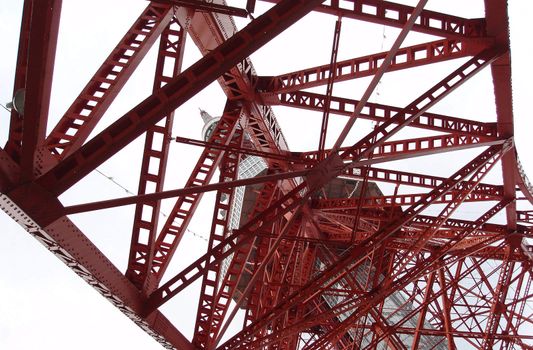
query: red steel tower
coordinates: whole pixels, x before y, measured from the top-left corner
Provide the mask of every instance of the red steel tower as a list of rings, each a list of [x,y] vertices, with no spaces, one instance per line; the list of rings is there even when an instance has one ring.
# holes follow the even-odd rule
[[[532,295],[533,233],[533,189],[521,167],[514,141],[508,8],[505,0],[479,0],[485,16],[467,19],[457,5],[446,11],[422,0],[411,3],[375,0],[294,0],[244,1],[151,0],[56,124],[49,125],[49,109],[62,0],[25,0],[7,142],[0,150],[0,207],[85,281],[167,349],[530,349],[533,345]],[[74,205],[59,198],[140,136],[144,137],[136,195],[97,201],[79,199]],[[76,214],[130,205],[132,225],[122,229],[130,237],[126,266],[118,266],[78,227]],[[153,46],[158,51],[151,95],[122,115],[115,116],[109,126],[101,126],[105,113]],[[225,101],[216,123],[205,116],[208,139],[180,134],[181,127],[199,117],[180,114],[180,109],[216,80]],[[185,256],[182,238],[192,234],[188,226],[195,220],[204,223],[206,243],[190,263],[181,263]],[[171,317],[172,303],[193,289],[195,311]],[[389,32],[390,46],[376,51],[369,32]],[[186,40],[198,47],[201,57],[186,68]],[[182,184],[167,170],[176,163],[187,178]],[[171,148],[187,149],[202,149],[190,168],[188,151],[171,152]],[[305,139],[306,144],[290,150],[281,126],[292,143]],[[210,201],[210,215],[198,209],[205,200]],[[312,46],[316,55],[299,51],[301,46]],[[212,101],[206,99],[200,107],[212,111]],[[168,214],[161,217],[163,203],[171,203]],[[325,42],[316,36],[317,29],[328,34]],[[192,334],[183,332],[183,323],[191,323]],[[472,116],[459,115],[466,108]],[[483,93],[471,93],[478,85]]]

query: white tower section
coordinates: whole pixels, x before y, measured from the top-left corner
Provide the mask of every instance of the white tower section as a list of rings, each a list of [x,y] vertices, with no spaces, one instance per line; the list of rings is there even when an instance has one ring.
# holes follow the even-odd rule
[[[207,112],[201,109],[200,110],[200,114],[204,122],[204,126],[202,130],[202,137],[204,141],[208,141],[215,128],[217,124],[220,119],[220,117],[213,117]]]
[[[267,164],[261,157],[253,156],[244,156],[240,163],[238,171],[238,179],[243,179],[255,177],[266,169],[267,169]],[[234,188],[233,201],[230,207],[228,229],[231,230],[239,228],[246,188],[245,186],[242,186]],[[202,130],[202,137],[206,142],[211,135],[221,117],[213,117],[204,110],[200,109],[200,114],[204,122],[204,126]],[[232,254],[222,261],[221,276],[220,281],[222,281],[229,267],[233,254]],[[249,136],[245,133],[244,137],[249,139]]]

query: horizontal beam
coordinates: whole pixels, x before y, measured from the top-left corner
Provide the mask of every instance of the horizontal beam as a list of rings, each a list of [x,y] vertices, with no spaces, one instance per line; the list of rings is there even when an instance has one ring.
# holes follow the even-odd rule
[[[84,212],[111,208],[121,206],[135,204],[140,204],[144,202],[151,202],[176,197],[225,189],[267,182],[304,176],[308,173],[308,170],[290,172],[267,175],[231,181],[200,186],[193,186],[180,189],[164,191],[159,192],[119,198],[108,200],[69,206],[64,208],[63,215],[69,215]]]
[[[326,210],[355,209],[359,207],[366,208],[386,208],[404,206],[410,206],[419,200],[424,194],[420,193],[418,194],[409,194],[382,196],[376,196],[366,197],[361,200],[359,197],[353,198],[341,198],[321,199],[313,203],[312,208]],[[464,202],[498,201],[502,199],[503,193],[499,196],[495,195],[490,195],[479,193],[473,193],[466,198]],[[462,189],[458,188],[455,190],[451,191],[447,194],[435,200],[433,204],[439,204],[450,203],[460,190]]]
[[[192,0],[150,0],[153,2],[172,5],[177,6],[190,8],[200,12],[211,12],[223,14],[233,16],[244,17],[248,17],[248,11],[237,7],[222,5],[216,3],[204,1]]]
[[[468,134],[482,136],[496,136],[497,132],[496,123],[486,123],[457,117],[453,117],[429,112],[424,112],[418,119],[413,121],[410,126],[423,129],[449,133]],[[325,106],[325,95],[305,91],[287,92],[286,93],[262,95],[265,102],[274,105],[279,105],[304,109],[321,112]],[[367,102],[360,113],[359,117],[363,119],[371,120],[378,123],[382,123],[390,119],[402,110],[402,108],[388,105]],[[334,96],[331,96],[330,109],[330,113],[351,117],[359,101],[352,99]]]
[[[473,56],[492,45],[492,39],[444,39],[436,41],[400,48],[393,57],[387,72],[402,70],[468,56]],[[327,84],[331,71],[331,65],[327,64],[288,73],[272,77],[259,77],[258,86],[259,91],[278,93],[291,92],[307,89]],[[339,82],[371,76],[375,74],[387,56],[388,51],[373,54],[337,62],[334,69],[334,82]]]
[[[290,163],[300,163],[303,161],[295,155],[288,151],[280,150],[280,153],[275,153],[267,152],[250,148],[239,147],[235,147],[230,145],[226,145],[183,137],[176,136],[172,139],[179,143],[196,146],[205,147],[210,149],[214,149],[234,152],[243,155],[248,155],[260,157],[268,159],[273,159],[282,161]]]
[[[329,1],[325,4],[320,5],[315,8],[315,11],[332,15],[355,19],[398,28],[402,28],[408,20],[409,16],[413,11],[414,7],[388,1],[374,0],[344,0],[342,1]],[[412,30],[413,31],[449,38],[462,37],[478,37],[486,35],[486,25],[484,19],[468,19],[437,12],[428,10],[423,10],[420,15]],[[261,0],[267,2],[276,3],[281,0]]]
[[[392,183],[400,185],[405,185],[424,188],[433,188],[439,185],[447,179],[442,177],[424,174],[388,169],[372,167],[368,167],[364,169],[365,173],[362,172],[362,168],[351,168],[344,171],[342,175],[361,180],[365,177],[370,181]],[[495,195],[501,195],[503,190],[501,185],[497,185],[481,183],[476,186],[473,192],[478,192]]]
[[[490,137],[481,137],[466,135],[442,135],[440,136],[426,137],[385,142],[374,148],[373,153],[366,159],[361,159],[355,162],[351,162],[351,166],[354,167],[364,164],[371,164],[379,162],[396,160],[440,153],[448,151],[484,146],[502,144],[506,141]],[[318,161],[318,151],[306,152],[301,154],[301,158],[307,162]],[[354,158],[358,158],[358,156],[348,152],[344,159],[348,164]],[[347,152],[352,147],[343,147],[338,151]],[[325,150],[326,154],[330,154],[332,150]]]

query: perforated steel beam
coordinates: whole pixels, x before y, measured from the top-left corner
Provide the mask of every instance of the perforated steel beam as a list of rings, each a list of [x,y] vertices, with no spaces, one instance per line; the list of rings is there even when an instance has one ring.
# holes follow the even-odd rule
[[[47,149],[58,158],[63,158],[75,151],[87,140],[90,134],[150,49],[162,32],[170,22],[173,15],[171,6],[158,4],[150,3],[143,11],[114,49],[98,69],[56,125],[46,140]]]

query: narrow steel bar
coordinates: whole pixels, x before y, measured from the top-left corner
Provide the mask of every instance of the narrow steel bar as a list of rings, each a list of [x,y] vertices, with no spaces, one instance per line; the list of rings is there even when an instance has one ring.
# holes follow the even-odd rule
[[[289,163],[301,163],[302,159],[295,154],[287,151],[280,151],[280,153],[274,153],[262,151],[250,148],[238,147],[233,146],[229,145],[223,145],[205,141],[176,136],[172,139],[176,141],[176,142],[191,145],[203,147],[220,150],[231,151],[235,152],[236,151],[243,155],[252,155],[268,159],[273,159],[281,161],[285,161]]]
[[[275,181],[283,179],[287,179],[304,176],[310,171],[307,170],[298,171],[260,176],[251,178],[199,186],[188,187],[180,189],[164,191],[160,192],[114,199],[97,202],[68,206],[64,208],[64,215],[67,215],[84,212],[105,209],[120,206],[153,201],[169,198],[183,196],[228,188],[243,186],[271,181]]]
[[[427,312],[427,308],[423,308],[419,313],[418,318],[414,332],[413,338],[411,342],[411,350],[415,350],[419,348],[421,337],[421,332],[426,322]],[[424,293],[424,298],[421,304],[428,304],[431,297],[432,292],[436,277],[436,272],[431,272],[427,278],[426,286]]]
[[[146,290],[144,283],[147,272],[148,264],[138,264],[139,261],[152,261],[154,253],[154,247],[160,213],[160,201],[136,203],[135,209],[127,270],[126,275],[138,288]],[[140,172],[138,191],[138,195],[161,192],[164,187],[165,176],[170,145],[168,138],[172,131],[174,111],[167,115],[157,124],[150,127],[146,132],[143,156]],[[170,22],[163,31],[160,39],[153,90],[153,92],[165,85],[167,81],[178,75],[181,71],[186,39],[185,29],[178,24],[176,18],[172,17]]]
[[[475,136],[497,136],[497,132],[496,123],[489,123],[432,113],[428,112],[424,112],[418,119],[413,121],[410,125],[412,127],[425,129],[448,133],[467,134]],[[324,95],[306,91],[297,91],[293,92],[277,94],[278,99],[269,98],[269,104],[288,106],[316,111],[321,111],[324,105],[325,97]],[[403,108],[387,105],[367,102],[360,114],[359,118],[370,120],[379,123],[383,123],[401,111]],[[352,116],[353,111],[360,101],[343,97],[331,96],[330,112],[336,114],[347,116]]]
[[[358,118],[364,106],[365,105],[384,74],[391,64],[395,55],[399,49],[403,41],[413,27],[417,19],[427,2],[427,0],[420,0],[410,15],[409,18],[403,27],[400,33],[373,77],[365,92],[361,98],[354,111],[353,116],[346,124],[333,147],[334,152],[338,150],[342,145],[352,127],[355,122],[356,118]]]
[[[505,249],[505,258],[501,265],[498,281],[492,294],[490,312],[486,323],[482,347],[484,349],[492,349],[495,341],[495,337],[499,328],[501,327],[500,322],[501,317],[505,312],[507,297],[510,288],[511,280],[514,270],[515,262],[508,260],[513,246],[507,246]]]
[[[47,0],[43,1],[32,1],[31,12],[32,10],[29,32],[28,54],[24,89],[25,93],[24,102],[24,113],[20,116],[22,120],[22,137],[20,161],[21,169],[21,182],[30,181],[42,171],[42,165],[44,154],[39,154],[43,145],[46,133],[54,67],[58,35],[62,0]]]
[[[413,7],[393,2],[380,0],[347,0],[343,1],[332,1],[316,7],[315,11],[333,15],[346,17],[378,24],[400,28],[404,27],[410,15],[413,11]],[[420,14],[420,19],[411,30],[441,37],[477,37],[486,35],[486,24],[484,19],[468,19],[433,11],[425,10]],[[261,0],[263,1],[276,3],[281,0]]]
[[[438,269],[438,276],[440,289],[444,291],[441,298],[442,302],[443,320],[446,339],[448,343],[448,350],[455,350],[456,348],[454,339],[452,335],[453,329],[451,318],[451,303],[446,290],[447,283],[444,272],[444,269]]]
[[[491,70],[493,81],[497,117],[498,133],[504,137],[508,138],[514,136],[513,124],[514,120],[512,101],[513,101],[511,81],[511,60],[510,53],[508,50],[507,53],[491,64]],[[509,26],[506,1],[502,0],[494,0],[492,1],[484,0],[487,26],[487,34],[493,36],[498,44],[503,47],[510,48],[509,35]],[[515,188],[517,184],[516,171],[518,166],[515,152],[509,152],[502,161],[502,171],[505,197],[512,199],[516,199],[516,194]],[[515,230],[517,225],[516,204],[513,203],[506,208],[507,222],[511,230]]]
[[[366,168],[367,173],[365,174],[371,181],[391,183],[401,185],[405,185],[424,188],[434,188],[447,179],[443,177],[431,175],[390,169],[371,167]],[[503,195],[503,189],[501,185],[496,185],[485,183],[480,183],[475,187],[474,192],[478,190],[484,193],[494,195]],[[348,176],[355,179],[363,179],[361,168],[351,168],[343,173],[343,176]],[[523,220],[526,220],[526,216],[523,216]]]
[[[217,263],[207,268],[202,278],[202,284],[199,299],[193,340],[193,344],[200,348],[209,348],[216,335],[214,331],[214,324],[218,322],[219,315],[215,313],[215,298],[220,288],[221,273],[223,262],[218,260]],[[212,250],[218,244],[229,234],[229,230],[232,229],[230,219],[234,213],[232,213],[233,203],[236,199],[234,195],[234,188],[229,189],[219,189],[217,192],[215,205],[208,244],[208,251]],[[233,181],[237,179],[241,156],[238,152],[225,152],[225,154],[220,166],[219,182]],[[238,129],[235,134],[230,143],[237,147],[241,147],[244,137],[244,133],[242,129]]]
[[[328,123],[329,122],[330,106],[331,97],[333,93],[333,88],[337,72],[337,58],[339,47],[340,41],[341,25],[342,23],[341,18],[338,18],[335,24],[334,34],[332,46],[331,57],[328,71],[329,75],[327,81],[327,85],[325,101],[323,112],[321,129],[319,138],[318,153],[318,157],[320,160],[324,159],[324,152],[327,135]]]
[[[192,0],[150,0],[153,2],[165,4],[170,4],[176,6],[184,7],[193,9],[200,12],[211,12],[223,14],[233,16],[244,17],[248,17],[248,11],[237,7],[218,4],[213,2],[202,1]]]
[[[333,75],[334,82],[340,82],[374,75],[389,52],[387,51],[337,62],[334,69],[329,65],[322,65],[271,77],[259,77],[259,85],[265,93],[291,93],[327,84]],[[492,45],[492,40],[488,39],[443,39],[435,41],[400,48],[395,54],[387,71],[388,72],[412,68],[458,58],[475,55]]]

